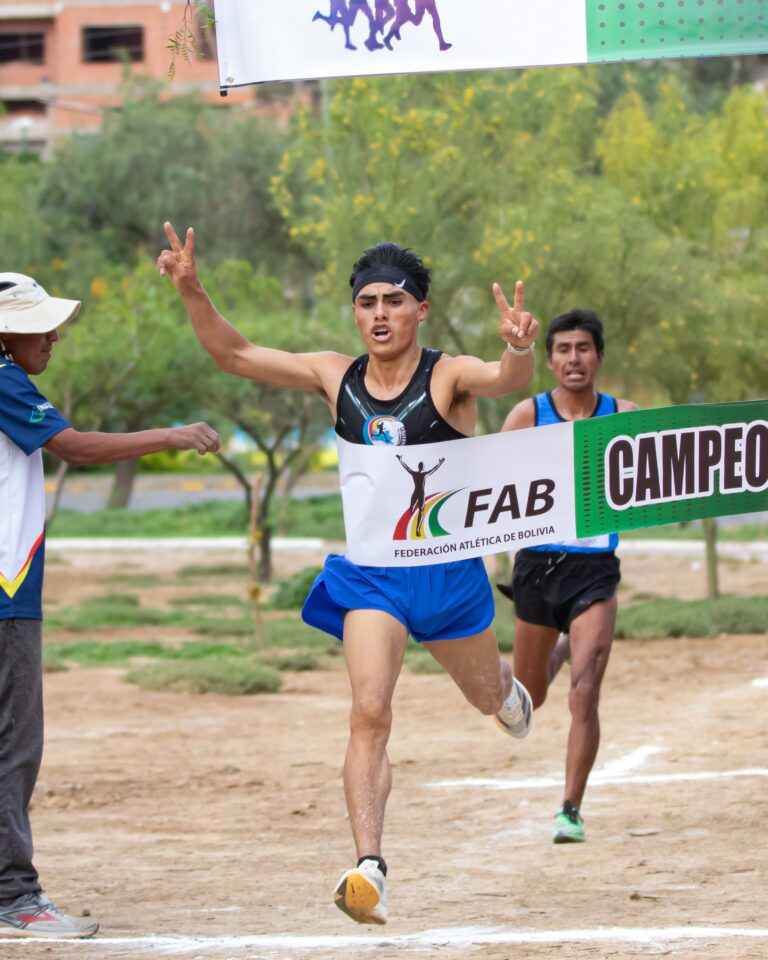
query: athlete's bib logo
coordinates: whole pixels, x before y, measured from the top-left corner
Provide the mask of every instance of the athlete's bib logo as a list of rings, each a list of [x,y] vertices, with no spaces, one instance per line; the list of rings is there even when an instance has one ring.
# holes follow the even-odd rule
[[[414,487],[409,506],[399,519],[393,535],[393,540],[421,540],[430,537],[448,536],[449,532],[442,527],[439,518],[440,510],[446,501],[456,494],[459,490],[426,494],[425,489],[426,477],[437,471],[446,459],[442,458],[430,469],[425,469],[424,462],[419,462],[416,469],[411,468],[398,453],[397,459],[413,480]]]
[[[369,445],[379,444],[401,446],[405,444],[406,436],[405,426],[402,422],[393,417],[385,415],[376,415],[367,419],[363,427],[363,438],[365,443]]]

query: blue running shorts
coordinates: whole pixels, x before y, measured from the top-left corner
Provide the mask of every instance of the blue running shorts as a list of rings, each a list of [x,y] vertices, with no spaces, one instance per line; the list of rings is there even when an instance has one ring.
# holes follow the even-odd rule
[[[322,571],[315,580],[302,609],[302,618],[308,624],[342,639],[344,618],[348,610],[365,609],[380,610],[390,614],[403,624],[417,642],[468,637],[480,633],[491,624],[494,616],[493,593],[481,558],[412,567],[376,567],[355,565],[341,555],[329,555]]]

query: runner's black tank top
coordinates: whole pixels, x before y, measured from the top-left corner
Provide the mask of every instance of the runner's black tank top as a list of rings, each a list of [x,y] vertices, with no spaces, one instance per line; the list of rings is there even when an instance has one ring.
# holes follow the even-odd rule
[[[344,375],[337,400],[337,418],[335,429],[338,435],[349,442],[367,444],[408,445],[458,439],[465,437],[442,418],[435,407],[430,390],[431,377],[435,364],[441,356],[441,351],[424,348],[417,369],[404,391],[395,399],[385,400],[372,397],[366,389],[364,380],[369,358],[367,354],[355,359]]]

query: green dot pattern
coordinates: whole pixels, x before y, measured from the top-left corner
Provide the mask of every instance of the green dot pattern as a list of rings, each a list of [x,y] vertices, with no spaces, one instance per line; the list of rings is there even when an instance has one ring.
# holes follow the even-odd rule
[[[768,401],[748,401],[739,403],[687,405],[574,421],[574,466],[577,537],[584,537],[690,520],[768,510],[768,491],[723,494],[716,492],[710,497],[689,498],[616,511],[606,501],[604,461],[606,448],[613,438],[620,435],[629,436],[692,427],[714,426],[768,420]]]
[[[768,52],[768,0],[586,0],[588,62],[748,54]]]

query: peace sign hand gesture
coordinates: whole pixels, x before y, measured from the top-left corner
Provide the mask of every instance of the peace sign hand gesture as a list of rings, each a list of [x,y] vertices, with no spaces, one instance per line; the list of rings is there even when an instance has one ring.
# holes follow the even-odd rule
[[[164,224],[164,230],[171,246],[170,250],[163,250],[157,258],[157,267],[161,276],[167,275],[176,289],[182,294],[186,291],[197,288],[199,284],[194,255],[195,241],[194,228],[187,228],[183,247],[171,223],[167,221]]]
[[[493,292],[500,314],[500,321],[499,332],[502,339],[509,345],[517,349],[524,349],[535,342],[538,331],[538,321],[524,308],[524,281],[517,281],[515,285],[514,303],[511,307],[499,283],[493,283]]]

